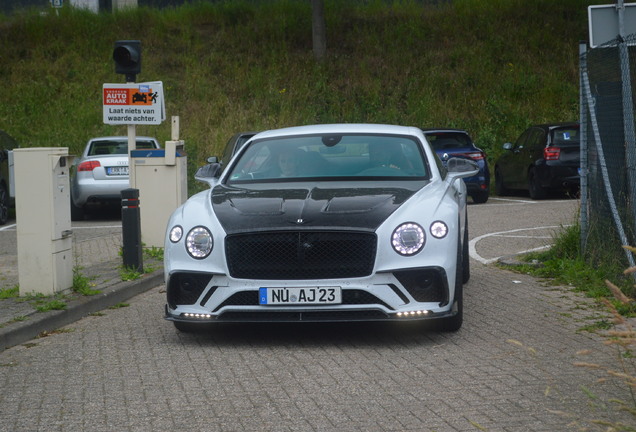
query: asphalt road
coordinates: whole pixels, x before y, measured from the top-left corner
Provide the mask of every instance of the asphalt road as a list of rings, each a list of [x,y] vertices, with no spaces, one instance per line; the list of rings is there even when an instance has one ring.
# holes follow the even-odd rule
[[[547,246],[554,228],[573,222],[578,204],[575,200],[491,200],[486,204],[469,206],[472,247],[472,277],[465,290],[465,326],[457,333],[439,333],[420,325],[335,324],[287,325],[224,325],[207,334],[181,334],[162,318],[165,292],[163,285],[134,298],[127,307],[111,310],[80,320],[55,334],[0,352],[0,431],[146,431],[169,430],[218,431],[574,431],[596,419],[612,418],[601,402],[613,398],[628,398],[622,388],[597,382],[602,370],[576,367],[575,361],[615,366],[616,352],[602,344],[602,338],[579,329],[600,319],[592,302],[564,287],[552,287],[529,276],[497,268],[484,262],[520,251]]]

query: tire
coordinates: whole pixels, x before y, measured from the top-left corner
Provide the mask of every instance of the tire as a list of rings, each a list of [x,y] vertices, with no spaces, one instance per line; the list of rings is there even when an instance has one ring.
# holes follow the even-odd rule
[[[462,327],[463,321],[463,289],[462,276],[463,274],[462,253],[458,244],[456,276],[455,281],[455,293],[453,307],[456,311],[456,315],[446,318],[441,318],[438,327],[440,331],[447,332],[456,332]]]
[[[9,195],[6,186],[2,183],[0,186],[0,225],[6,224],[8,220],[9,208]]]
[[[82,207],[76,206],[72,198],[72,196],[70,200],[71,210],[71,221],[81,221],[85,219],[85,211]]]
[[[504,196],[508,195],[509,191],[505,186],[504,179],[498,168],[495,171],[495,191],[498,196]]]
[[[535,200],[538,200],[546,198],[548,190],[541,185],[537,177],[534,169],[530,169],[528,176],[528,188],[530,197]]]
[[[469,244],[469,237],[468,233],[467,218],[466,220],[466,226],[464,236],[464,240],[462,248],[462,282],[463,284],[467,283],[470,279],[470,267]]]
[[[488,201],[489,196],[488,192],[475,192],[475,193],[471,195],[471,197],[474,203],[479,204],[480,204],[484,203]]]

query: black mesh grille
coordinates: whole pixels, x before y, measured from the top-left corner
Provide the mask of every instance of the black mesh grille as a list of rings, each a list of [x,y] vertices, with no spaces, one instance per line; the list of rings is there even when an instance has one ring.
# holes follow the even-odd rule
[[[371,233],[333,232],[268,232],[231,235],[226,238],[226,253],[230,275],[235,278],[272,280],[342,278],[363,277],[371,274],[375,260],[376,248],[376,235]]]

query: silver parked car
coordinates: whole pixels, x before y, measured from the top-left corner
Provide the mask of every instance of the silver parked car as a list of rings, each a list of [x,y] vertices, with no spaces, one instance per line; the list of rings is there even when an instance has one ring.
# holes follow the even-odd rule
[[[120,205],[121,199],[121,191],[129,187],[129,163],[128,138],[125,136],[96,137],[89,140],[80,158],[75,160],[71,172],[71,219],[75,221],[84,219],[85,211],[93,207],[111,205]],[[136,149],[156,149],[160,148],[158,141],[154,138],[141,136],[136,138]]]

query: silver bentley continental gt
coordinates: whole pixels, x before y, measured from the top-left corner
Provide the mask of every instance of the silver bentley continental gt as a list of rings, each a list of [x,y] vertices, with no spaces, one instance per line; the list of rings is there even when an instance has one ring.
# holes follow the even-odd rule
[[[469,159],[450,159],[444,168],[419,128],[376,124],[332,124],[295,127],[261,132],[252,137],[224,167],[213,158],[194,177],[210,184],[210,188],[193,196],[173,213],[167,226],[164,252],[167,299],[164,316],[180,331],[194,331],[206,324],[222,322],[326,322],[435,320],[438,329],[456,332],[463,323],[463,284],[469,280],[468,235],[465,183],[459,179],[477,174],[478,166]]]

